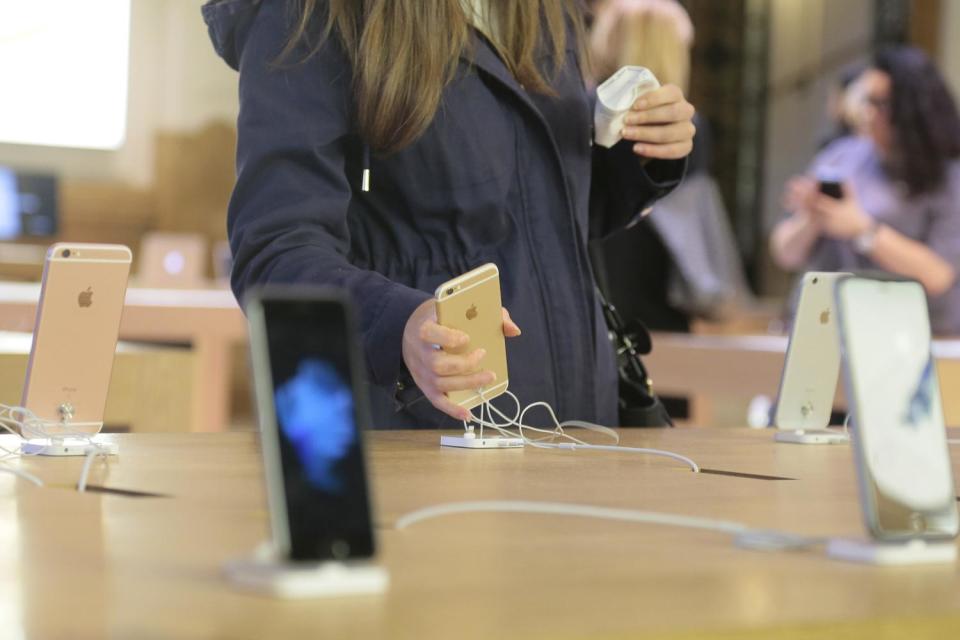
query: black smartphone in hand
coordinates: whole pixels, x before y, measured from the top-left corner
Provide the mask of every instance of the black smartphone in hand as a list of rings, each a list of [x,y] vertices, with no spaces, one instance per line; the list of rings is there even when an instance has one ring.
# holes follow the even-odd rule
[[[294,563],[369,558],[374,554],[374,539],[363,447],[363,431],[369,424],[369,412],[362,372],[363,362],[347,297],[333,291],[310,288],[265,288],[250,295],[245,302],[250,331],[252,365],[273,542],[277,555]]]
[[[844,195],[841,182],[829,180],[820,180],[818,184],[819,186],[819,191],[825,195],[835,199],[843,199]]]

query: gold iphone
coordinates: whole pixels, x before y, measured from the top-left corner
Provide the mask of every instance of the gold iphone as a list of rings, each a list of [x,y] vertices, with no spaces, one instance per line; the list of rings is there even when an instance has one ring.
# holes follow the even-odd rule
[[[42,420],[63,423],[66,433],[95,433],[101,429],[113,363],[132,255],[130,249],[121,245],[70,243],[56,243],[47,251],[33,337],[24,388],[22,403]]]
[[[481,369],[494,372],[497,378],[491,386],[474,390],[453,391],[446,394],[451,401],[467,409],[471,409],[506,392],[509,383],[502,315],[502,306],[499,279],[499,270],[495,264],[487,263],[440,285],[435,293],[438,324],[467,333],[470,339],[466,345],[448,352],[458,354],[470,353],[479,348],[486,350],[486,355],[481,362]]]

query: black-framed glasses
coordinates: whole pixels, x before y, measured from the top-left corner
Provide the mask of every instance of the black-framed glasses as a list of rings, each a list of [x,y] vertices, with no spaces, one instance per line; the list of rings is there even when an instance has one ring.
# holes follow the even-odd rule
[[[864,103],[876,109],[878,112],[889,113],[891,109],[891,101],[889,97],[876,96],[868,94],[864,96]]]

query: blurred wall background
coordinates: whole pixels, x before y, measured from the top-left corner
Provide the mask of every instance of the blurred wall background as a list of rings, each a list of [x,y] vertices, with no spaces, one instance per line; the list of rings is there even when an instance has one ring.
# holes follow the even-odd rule
[[[942,13],[938,22],[940,29],[939,41],[940,49],[939,61],[948,78],[955,96],[960,95],[960,3],[955,0],[946,0],[942,3]]]
[[[790,277],[771,266],[766,253],[766,234],[780,215],[779,196],[784,179],[805,167],[825,129],[824,107],[828,88],[844,64],[867,57],[872,46],[881,41],[917,42],[935,55],[956,90],[960,90],[960,0],[684,0],[696,28],[691,97],[714,131],[713,167],[723,193],[751,285],[760,296],[782,296]],[[126,140],[117,150],[91,150],[0,144],[0,165],[55,173],[61,180],[61,238],[126,242],[136,248],[142,234],[151,231],[199,232],[213,244],[225,236],[225,210],[232,184],[235,134],[237,75],[213,54],[200,13],[201,0],[133,0],[131,4],[128,122]],[[28,277],[40,272],[11,272],[0,265],[0,275]]]
[[[237,75],[213,54],[200,13],[201,0],[132,0],[131,7],[127,140],[117,151],[87,150],[0,144],[0,163],[29,169],[52,170],[67,179],[120,182],[132,187],[149,188],[154,178],[156,132],[195,132],[212,122],[234,123],[237,112]]]
[[[142,234],[157,231],[200,233],[211,247],[225,238],[225,213],[233,179],[238,75],[214,55],[200,12],[201,0],[132,0],[130,16],[129,73],[126,139],[117,150],[75,149],[0,143],[0,164],[24,171],[51,172],[60,178],[60,230],[55,240],[119,242],[130,245],[137,252]],[[4,265],[0,259],[0,277],[38,278],[40,265]],[[213,258],[208,259],[207,273],[213,275]],[[21,242],[38,242],[27,237]]]

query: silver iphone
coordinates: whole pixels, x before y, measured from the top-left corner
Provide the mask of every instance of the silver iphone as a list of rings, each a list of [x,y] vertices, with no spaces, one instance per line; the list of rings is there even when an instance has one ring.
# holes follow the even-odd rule
[[[801,443],[823,443],[846,442],[847,437],[827,430],[835,397],[840,371],[840,356],[834,307],[834,289],[838,280],[852,275],[846,272],[807,272],[803,277],[782,374],[773,423],[781,432],[777,434],[776,440]]]
[[[846,393],[853,416],[853,440],[860,492],[866,524],[873,537],[882,541],[915,538],[952,538],[958,534],[958,515],[936,367],[931,354],[931,332],[925,292],[917,281],[855,276],[837,282],[835,296]]]

